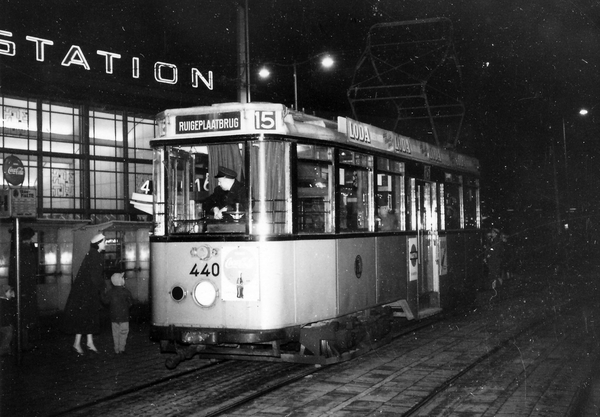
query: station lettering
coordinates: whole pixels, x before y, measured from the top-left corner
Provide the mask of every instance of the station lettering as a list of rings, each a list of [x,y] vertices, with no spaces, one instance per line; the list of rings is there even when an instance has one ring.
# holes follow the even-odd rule
[[[129,67],[125,68],[129,70],[132,78],[139,78],[141,71],[141,62],[140,57],[136,56],[122,60],[123,56],[118,53],[99,49],[94,52],[104,58],[104,73],[113,75],[115,67],[120,62]],[[154,79],[157,83],[172,84],[177,84],[179,81],[179,69],[177,65],[170,63],[157,61],[152,64]],[[61,65],[65,67],[75,66],[87,71],[92,70],[89,61],[89,52],[85,53],[83,49],[78,45],[71,45],[61,61]],[[213,71],[208,71],[204,74],[196,68],[191,68],[190,73],[190,83],[193,88],[197,88],[203,84],[208,90],[213,90],[214,86],[214,78]],[[54,46],[53,40],[32,36],[25,36],[26,40],[33,43],[35,60],[39,62],[45,62],[46,49]],[[17,52],[17,45],[14,41],[5,38],[13,38],[12,32],[0,30],[0,55],[11,56],[16,56]]]

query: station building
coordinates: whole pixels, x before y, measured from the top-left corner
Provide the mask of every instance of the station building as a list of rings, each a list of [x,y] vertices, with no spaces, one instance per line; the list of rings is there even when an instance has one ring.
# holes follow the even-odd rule
[[[126,270],[127,285],[140,305],[148,302],[149,256],[149,237],[153,217],[130,203],[131,194],[147,192],[152,170],[152,153],[149,144],[155,133],[154,116],[166,108],[191,106],[235,100],[235,82],[228,92],[215,87],[213,67],[183,60],[178,53],[167,48],[143,50],[143,42],[129,37],[132,31],[122,34],[119,22],[88,14],[88,23],[98,27],[81,30],[83,23],[70,25],[65,16],[77,17],[77,12],[65,9],[69,4],[56,4],[47,12],[31,12],[36,2],[8,3],[0,22],[0,163],[0,284],[8,283],[14,226],[30,227],[38,233],[37,249],[38,263],[37,288],[38,306],[41,315],[55,315],[63,309],[79,266],[89,247],[89,238],[101,231],[107,236],[106,265],[107,278],[113,270]],[[7,164],[16,160],[22,164],[22,181],[10,183],[11,169]],[[139,30],[147,16],[140,16],[130,24]],[[156,40],[151,34],[140,33],[139,38],[149,43]],[[115,31],[115,37],[101,36],[106,27]],[[170,28],[163,28],[161,41],[166,42],[165,34]],[[230,75],[221,73],[221,80]]]

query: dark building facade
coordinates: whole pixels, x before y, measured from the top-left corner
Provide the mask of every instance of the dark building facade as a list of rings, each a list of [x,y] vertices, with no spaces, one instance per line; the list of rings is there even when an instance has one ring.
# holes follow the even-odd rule
[[[220,8],[220,15],[210,15],[210,1],[202,12],[198,6],[179,11],[154,2],[90,2],[68,1],[45,5],[36,2],[3,0],[0,22],[0,155],[2,188],[0,194],[0,284],[8,281],[12,229],[18,224],[38,231],[38,304],[42,314],[61,311],[82,257],[88,249],[87,235],[103,231],[108,238],[106,270],[126,269],[128,284],[138,302],[147,302],[149,265],[148,235],[152,219],[150,215],[136,209],[130,202],[131,194],[140,190],[151,178],[153,156],[148,143],[154,136],[154,114],[167,108],[202,105],[236,99],[236,67],[229,65],[215,65],[219,58],[205,53],[210,44],[230,61],[235,62],[235,34],[224,38],[217,28],[209,36],[222,38],[218,48],[213,38],[198,35],[197,28],[184,28],[172,15],[180,13],[198,13],[198,20],[219,28],[235,22],[235,4]],[[21,160],[24,177],[18,184],[12,184],[5,168],[7,158]],[[13,206],[24,202],[28,205],[25,215]],[[19,199],[23,195],[34,198]]]

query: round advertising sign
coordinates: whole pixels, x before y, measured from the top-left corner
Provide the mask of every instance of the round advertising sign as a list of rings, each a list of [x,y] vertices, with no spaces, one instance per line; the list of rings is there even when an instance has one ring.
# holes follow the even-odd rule
[[[11,155],[4,159],[3,166],[3,171],[4,177],[8,183],[14,186],[22,185],[25,177],[25,171],[24,166],[21,160],[17,156]]]

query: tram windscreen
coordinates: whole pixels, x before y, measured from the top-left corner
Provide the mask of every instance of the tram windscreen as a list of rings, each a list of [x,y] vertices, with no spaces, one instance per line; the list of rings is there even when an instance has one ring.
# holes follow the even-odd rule
[[[248,192],[246,186],[246,179],[243,142],[202,146],[175,146],[166,148],[166,186],[167,190],[166,201],[167,231],[171,234],[200,233],[210,231],[246,232],[246,209],[248,205]],[[206,222],[210,219],[214,221],[215,227]]]
[[[165,146],[163,159],[155,159],[155,165],[163,166],[165,170],[154,170],[164,172],[164,179],[156,182],[165,182],[166,196],[157,200],[157,223],[164,219],[166,230],[158,228],[159,232],[171,234],[218,233],[291,234],[292,212],[290,204],[289,143],[260,140],[262,141],[210,144],[199,146]]]

